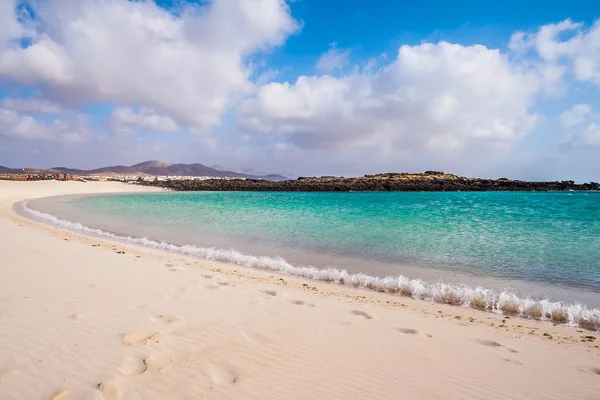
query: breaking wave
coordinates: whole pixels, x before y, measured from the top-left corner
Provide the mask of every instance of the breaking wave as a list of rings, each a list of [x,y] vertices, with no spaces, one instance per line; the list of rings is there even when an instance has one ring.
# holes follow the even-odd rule
[[[199,247],[190,245],[180,246],[161,241],[117,235],[98,229],[90,228],[79,223],[63,220],[27,207],[27,202],[23,202],[23,209],[35,218],[60,227],[106,237],[153,248],[253,268],[349,286],[452,305],[466,307],[495,313],[544,321],[552,323],[582,328],[593,331],[600,331],[600,310],[591,308],[581,304],[567,304],[547,300],[535,300],[528,298],[521,298],[511,292],[503,291],[499,293],[492,290],[479,287],[474,288],[462,285],[453,285],[442,283],[429,283],[419,279],[410,279],[402,275],[398,276],[376,277],[361,273],[352,274],[343,269],[329,268],[322,269],[311,266],[297,266],[291,264],[281,257],[254,256],[242,253],[232,249],[220,249]]]

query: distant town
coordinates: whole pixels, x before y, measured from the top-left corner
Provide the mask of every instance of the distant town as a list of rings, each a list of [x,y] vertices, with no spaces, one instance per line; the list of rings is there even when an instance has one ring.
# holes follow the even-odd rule
[[[8,173],[0,174],[0,180],[23,181],[37,181],[46,180],[69,181],[79,181],[83,182],[92,181],[116,181],[128,183],[145,182],[189,181],[220,180],[246,180],[246,177],[236,177],[196,176],[172,176],[168,175],[156,176],[126,175],[85,175],[63,174],[50,174],[28,173],[18,174]]]
[[[43,168],[11,168],[0,166],[0,179],[21,181],[38,180],[83,181],[106,181],[139,182],[188,181],[221,180],[243,180],[247,179],[262,180],[284,180],[288,178],[275,174],[247,174],[242,172],[217,169],[199,163],[187,164],[176,164],[153,160],[144,162],[130,166],[117,165],[98,168],[89,170],[63,167]]]

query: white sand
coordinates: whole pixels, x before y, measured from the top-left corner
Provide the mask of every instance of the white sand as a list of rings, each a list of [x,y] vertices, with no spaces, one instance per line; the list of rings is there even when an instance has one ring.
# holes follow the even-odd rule
[[[115,183],[45,182],[0,182],[0,399],[339,399],[600,399],[600,343],[599,334],[519,319],[508,319],[492,314],[262,272],[123,244],[54,228],[15,215],[12,204],[23,199],[63,194],[149,190]],[[583,336],[590,336],[594,340],[582,342]]]

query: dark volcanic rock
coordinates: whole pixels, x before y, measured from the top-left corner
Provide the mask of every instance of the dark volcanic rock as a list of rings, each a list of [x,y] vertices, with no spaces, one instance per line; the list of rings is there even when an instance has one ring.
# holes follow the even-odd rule
[[[532,182],[513,180],[502,178],[497,180],[460,177],[435,171],[428,171],[423,174],[389,173],[353,178],[331,177],[302,177],[296,180],[271,181],[250,179],[242,180],[233,180],[213,179],[201,181],[176,181],[140,182],[141,185],[162,187],[180,191],[293,191],[314,192],[381,191],[539,191],[600,190],[600,184],[594,182],[582,184],[576,184],[572,181],[550,182]]]

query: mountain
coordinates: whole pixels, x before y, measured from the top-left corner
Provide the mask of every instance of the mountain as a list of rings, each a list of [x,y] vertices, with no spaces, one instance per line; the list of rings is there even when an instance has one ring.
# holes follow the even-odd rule
[[[252,179],[279,180],[284,180],[288,178],[277,174],[262,175],[257,175],[247,174],[231,171],[224,171],[209,167],[199,163],[187,164],[175,164],[152,160],[129,166],[118,165],[88,170],[76,169],[61,167],[55,167],[47,169],[31,169],[30,173],[52,174],[57,173],[77,175],[114,175],[153,176],[200,176],[223,177],[244,177]],[[24,169],[13,169],[0,166],[0,173],[21,174],[25,173]]]
[[[20,174],[24,173],[24,171],[20,169],[16,169],[0,166],[0,174]]]

